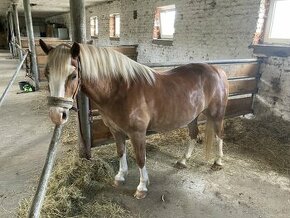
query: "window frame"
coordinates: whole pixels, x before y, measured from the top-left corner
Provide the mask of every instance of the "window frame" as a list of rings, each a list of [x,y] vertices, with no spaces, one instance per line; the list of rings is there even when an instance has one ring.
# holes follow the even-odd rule
[[[153,35],[153,42],[162,41],[173,41],[175,32],[176,13],[176,9],[175,4],[171,4],[173,5],[169,5],[157,7],[156,6],[155,13],[154,21],[153,32],[155,28],[159,28],[159,38],[154,37],[154,32]],[[172,35],[166,35],[162,33],[162,24],[161,13],[168,12],[172,12],[170,11],[175,11],[175,16],[173,25],[174,31]],[[158,25],[155,25],[157,21]],[[157,16],[159,17],[156,17]]]
[[[120,38],[121,30],[121,18],[120,13],[113,13],[108,16],[110,17],[109,22],[110,22],[109,25],[110,30],[108,31],[110,31],[109,34],[110,38],[114,39],[118,39]],[[114,20],[114,28],[113,33],[112,35],[111,28],[111,18],[115,19]],[[116,32],[117,28],[117,16],[119,19],[119,34],[116,33],[117,31]]]
[[[98,37],[99,33],[98,28],[98,16],[91,16],[90,19],[90,36],[93,37]],[[92,25],[91,23],[93,19],[94,20],[93,29],[94,29],[94,33],[92,36]]]
[[[263,44],[289,44],[290,42],[290,38],[286,39],[278,38],[270,38],[269,36],[273,26],[273,19],[275,14],[275,10],[276,4],[278,1],[288,1],[286,0],[272,0],[270,3],[269,7],[268,16],[265,27],[264,38],[263,42],[265,43]]]

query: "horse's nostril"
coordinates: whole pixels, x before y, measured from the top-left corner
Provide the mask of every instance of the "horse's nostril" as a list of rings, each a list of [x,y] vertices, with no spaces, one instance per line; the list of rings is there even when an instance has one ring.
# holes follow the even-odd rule
[[[62,114],[62,119],[65,120],[66,120],[67,116],[67,114],[68,113],[64,112]]]

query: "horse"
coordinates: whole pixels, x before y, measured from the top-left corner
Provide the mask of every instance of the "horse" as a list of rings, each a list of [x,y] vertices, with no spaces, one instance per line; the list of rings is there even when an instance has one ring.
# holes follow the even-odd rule
[[[91,45],[75,43],[71,45],[63,44],[53,47],[40,40],[40,46],[48,56],[45,72],[49,84],[51,104],[49,116],[54,124],[61,125],[68,121],[68,113],[73,104],[75,96],[79,88],[96,104],[104,122],[109,128],[115,140],[119,159],[119,170],[115,177],[114,185],[118,186],[125,181],[128,170],[125,141],[127,137],[131,140],[140,174],[140,182],[133,197],[140,199],[145,198],[148,192],[149,179],[146,167],[146,155],[145,140],[147,131],[163,132],[182,127],[188,126],[190,139],[187,149],[183,156],[176,164],[186,167],[186,162],[190,157],[197,142],[198,134],[197,117],[203,113],[207,118],[205,134],[205,149],[207,157],[215,147],[216,152],[213,167],[217,169],[222,168],[223,122],[228,98],[229,88],[225,72],[217,67],[202,63],[184,65],[162,73],[134,61],[113,49],[97,47]]]

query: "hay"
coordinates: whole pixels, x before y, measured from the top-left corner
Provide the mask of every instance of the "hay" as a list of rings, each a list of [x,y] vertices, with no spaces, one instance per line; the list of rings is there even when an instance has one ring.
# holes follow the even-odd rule
[[[290,175],[290,161],[289,157],[290,153],[290,123],[278,117],[270,116],[252,119],[246,119],[240,117],[226,120],[225,125],[225,139],[226,149],[233,155],[239,156],[239,158],[250,158],[260,163],[254,167],[258,167],[262,170],[274,170],[283,174]]]
[[[113,179],[114,171],[112,167],[108,162],[98,158],[94,158],[90,160],[80,159],[75,152],[70,152],[66,154],[66,158],[61,159],[57,162],[49,183],[45,200],[41,212],[41,216],[46,217],[69,217],[73,216],[92,217],[129,217],[129,212],[116,203],[104,198],[97,202],[95,199],[100,191],[107,187],[111,188],[110,184]],[[26,199],[21,203],[18,215],[18,217],[26,217],[30,206],[31,200]]]

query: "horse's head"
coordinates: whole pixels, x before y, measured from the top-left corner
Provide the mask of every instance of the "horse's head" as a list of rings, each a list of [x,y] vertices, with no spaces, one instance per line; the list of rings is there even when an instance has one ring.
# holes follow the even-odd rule
[[[45,76],[47,77],[49,85],[50,95],[48,98],[48,102],[50,107],[49,115],[53,123],[57,125],[64,124],[68,119],[69,109],[73,108],[73,103],[79,88],[80,80],[80,67],[79,63],[80,45],[77,43],[75,43],[71,46],[63,44],[56,47],[55,48],[47,44],[40,39],[40,45],[44,52],[48,55],[47,64],[45,70]]]

